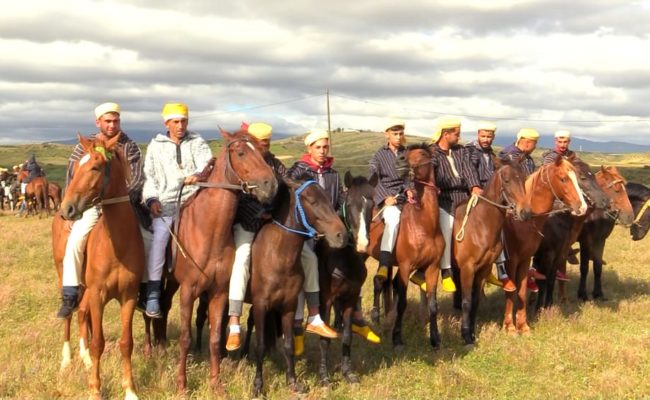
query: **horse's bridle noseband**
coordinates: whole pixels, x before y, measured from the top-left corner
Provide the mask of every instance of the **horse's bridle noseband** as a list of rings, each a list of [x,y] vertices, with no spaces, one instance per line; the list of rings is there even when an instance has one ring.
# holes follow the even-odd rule
[[[306,231],[303,231],[288,227],[273,218],[273,223],[290,232],[305,236],[309,238],[321,237],[325,235],[319,233],[308,221],[300,198],[301,193],[310,185],[319,184],[314,180],[308,180],[303,182],[299,188],[295,190],[294,197],[295,195],[295,201],[294,214],[296,221],[302,224]]]

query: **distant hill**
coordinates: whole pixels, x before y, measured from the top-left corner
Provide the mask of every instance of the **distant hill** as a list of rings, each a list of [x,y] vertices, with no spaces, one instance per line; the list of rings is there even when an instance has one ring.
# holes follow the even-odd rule
[[[577,137],[572,137],[570,148],[575,151],[582,152],[618,153],[631,153],[646,152],[650,151],[650,145],[642,145],[624,142],[615,141],[599,142]],[[543,148],[554,148],[554,137],[542,135],[538,143],[538,147]],[[499,146],[504,147],[512,143],[514,137],[497,135],[494,144]]]
[[[153,137],[151,132],[137,132],[139,131],[131,132],[126,132],[130,138],[139,144],[148,144]],[[52,141],[45,142],[45,143],[69,145],[78,143],[76,136],[71,138]],[[273,132],[273,139],[278,140],[293,136],[289,134],[283,133]],[[202,136],[208,140],[214,139],[215,132],[211,132],[210,135],[206,135],[202,132],[198,131]]]

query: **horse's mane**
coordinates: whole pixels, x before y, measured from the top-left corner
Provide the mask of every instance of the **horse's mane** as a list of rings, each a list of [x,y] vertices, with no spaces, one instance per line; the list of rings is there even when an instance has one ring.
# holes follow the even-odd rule
[[[429,145],[424,142],[422,142],[420,143],[412,144],[407,146],[406,150],[409,151],[418,149],[427,151],[428,153],[429,151]]]
[[[352,187],[358,188],[363,196],[368,198],[372,198],[374,194],[374,188],[370,184],[369,180],[364,176],[352,176],[350,187],[348,190]]]
[[[625,184],[626,190],[629,197],[645,201],[650,197],[650,189],[642,184],[633,182],[629,182]]]

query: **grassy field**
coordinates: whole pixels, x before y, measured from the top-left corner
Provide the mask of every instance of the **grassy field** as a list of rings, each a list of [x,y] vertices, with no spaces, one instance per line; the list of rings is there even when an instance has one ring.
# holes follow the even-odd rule
[[[608,263],[604,268],[604,289],[609,301],[582,303],[575,299],[578,271],[577,266],[569,266],[568,301],[532,318],[532,333],[527,336],[509,336],[501,330],[503,295],[499,288],[488,287],[479,315],[478,344],[473,350],[466,349],[460,336],[460,315],[452,308],[450,295],[440,294],[441,313],[439,321],[444,347],[435,353],[428,344],[425,326],[419,318],[417,288],[409,287],[409,303],[404,328],[405,350],[397,354],[392,348],[388,324],[377,327],[385,342],[373,346],[354,336],[353,365],[361,378],[361,384],[349,385],[340,379],[340,342],[333,342],[330,363],[336,385],[329,389],[318,387],[318,339],[312,336],[306,337],[306,352],[297,365],[298,376],[312,388],[305,398],[358,399],[482,398],[501,399],[649,398],[650,391],[650,254],[647,250],[647,240],[633,243],[624,229],[617,227],[607,244],[605,256]],[[87,374],[76,352],[71,369],[59,372],[63,325],[55,318],[59,298],[50,247],[50,219],[18,219],[7,213],[0,213],[0,273],[0,398],[25,399],[82,398],[87,395]],[[174,399],[176,373],[179,312],[175,304],[170,321],[170,348],[146,360],[142,354],[143,325],[138,314],[135,318],[134,376],[141,399]],[[108,305],[105,319],[106,349],[102,361],[103,394],[106,399],[122,398],[117,302]],[[334,153],[339,170],[365,173],[368,157],[384,140],[376,134],[340,133],[334,136]],[[45,165],[50,177],[64,176],[65,161],[72,147],[59,145],[0,146],[0,163],[12,165],[34,152]],[[250,397],[255,368],[250,361],[226,359],[222,364],[222,378],[227,398],[240,399]],[[188,369],[189,397],[199,399],[213,398],[207,384],[207,351],[192,354]],[[285,385],[283,356],[276,352],[265,363],[266,390],[271,400],[291,397]],[[594,165],[602,164],[622,166],[628,179],[648,184],[650,176],[633,157],[614,160],[611,156],[584,154],[583,158]],[[275,142],[272,150],[290,166],[304,148],[300,137]],[[364,287],[363,309],[369,316],[371,297],[369,282]],[[377,264],[371,260],[367,264],[371,277]],[[78,350],[77,342],[73,340],[73,352]],[[219,142],[210,144],[217,151]]]

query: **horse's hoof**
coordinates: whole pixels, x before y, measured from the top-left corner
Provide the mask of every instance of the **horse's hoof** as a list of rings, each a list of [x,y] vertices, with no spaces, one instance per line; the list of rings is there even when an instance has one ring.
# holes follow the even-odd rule
[[[527,324],[526,326],[522,326],[522,327],[518,329],[518,331],[520,334],[525,336],[530,335],[531,331],[529,326]]]
[[[137,400],[139,399],[135,392],[131,389],[127,389],[125,395],[125,400]]]

